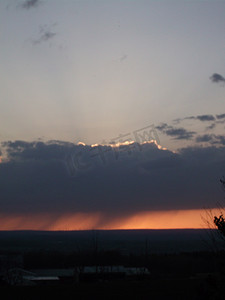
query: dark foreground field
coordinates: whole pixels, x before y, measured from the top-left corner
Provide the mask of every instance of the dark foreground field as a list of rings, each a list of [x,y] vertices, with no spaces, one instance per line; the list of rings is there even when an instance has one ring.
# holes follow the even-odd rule
[[[225,300],[225,254],[222,244],[216,239],[214,245],[211,236],[204,230],[132,230],[130,231],[100,231],[66,232],[0,232],[0,259],[1,277],[0,294],[3,299],[42,299],[152,299],[163,300],[167,299],[180,300],[184,299]],[[75,280],[73,275],[65,280],[53,281],[43,281],[26,283],[14,280],[14,275],[20,272],[27,272],[56,275],[63,271],[76,270],[76,275],[79,279]],[[97,272],[85,277],[84,270],[87,266],[93,270],[109,266],[122,266],[127,269],[132,268],[136,270],[143,268],[147,269],[147,274],[122,275]],[[6,276],[9,280],[5,280]]]
[[[52,286],[30,287],[1,287],[0,289],[1,295],[4,295],[3,299],[16,300],[26,300],[65,299],[71,300],[78,299],[135,299],[140,300],[144,299],[161,300],[184,300],[196,299],[212,300],[210,299],[224,300],[225,291],[224,286],[224,282],[215,281],[208,279],[170,278],[172,279],[157,279],[138,281],[116,281],[112,282],[84,283],[73,286]]]

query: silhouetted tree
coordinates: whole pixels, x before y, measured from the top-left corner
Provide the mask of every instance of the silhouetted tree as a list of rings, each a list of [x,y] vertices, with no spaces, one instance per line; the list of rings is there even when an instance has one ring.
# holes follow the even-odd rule
[[[222,214],[218,217],[215,216],[214,219],[214,223],[217,227],[220,233],[224,236],[225,236],[225,220],[223,216],[223,214]]]
[[[225,219],[222,213],[221,213],[219,217],[215,216],[214,217],[214,223],[216,226],[220,234],[225,238]],[[225,190],[225,179],[223,178],[224,179],[220,179],[220,181],[224,190]]]

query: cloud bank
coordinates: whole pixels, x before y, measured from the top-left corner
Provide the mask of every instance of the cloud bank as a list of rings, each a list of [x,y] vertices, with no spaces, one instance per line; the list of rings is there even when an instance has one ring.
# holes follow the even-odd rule
[[[2,143],[2,150],[4,157],[0,167],[1,213],[10,214],[31,214],[52,213],[56,214],[79,213],[100,213],[108,218],[118,218],[122,216],[128,216],[136,212],[148,211],[188,209],[200,209],[206,206],[215,207],[217,201],[220,201],[222,196],[219,181],[224,173],[225,159],[225,147],[216,147],[215,145],[207,147],[190,147],[181,149],[176,153],[166,149],[160,149],[155,142],[140,144],[134,143],[118,147],[104,146],[98,145],[94,147],[87,145],[77,145],[61,141],[37,142],[9,141]],[[203,137],[204,141],[211,137]]]

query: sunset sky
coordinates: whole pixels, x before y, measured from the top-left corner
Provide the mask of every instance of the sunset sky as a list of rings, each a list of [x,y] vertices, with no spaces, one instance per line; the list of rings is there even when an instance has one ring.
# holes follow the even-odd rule
[[[224,201],[224,194],[219,181],[225,174],[225,1],[154,0],[91,0],[0,0],[0,193],[0,230],[27,229],[44,229],[48,230],[71,229],[188,228],[202,228],[205,208],[215,208]]]

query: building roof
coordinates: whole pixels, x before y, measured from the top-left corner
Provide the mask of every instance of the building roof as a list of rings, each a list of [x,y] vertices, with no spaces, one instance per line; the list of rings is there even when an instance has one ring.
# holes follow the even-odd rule
[[[59,280],[59,277],[55,276],[24,276],[22,277],[26,280],[35,281],[52,281]]]
[[[42,276],[47,277],[45,276],[55,277],[53,276],[62,277],[67,277],[74,276],[74,272],[75,270],[74,268],[71,268],[67,269],[35,269],[31,270],[35,275],[39,277]]]

